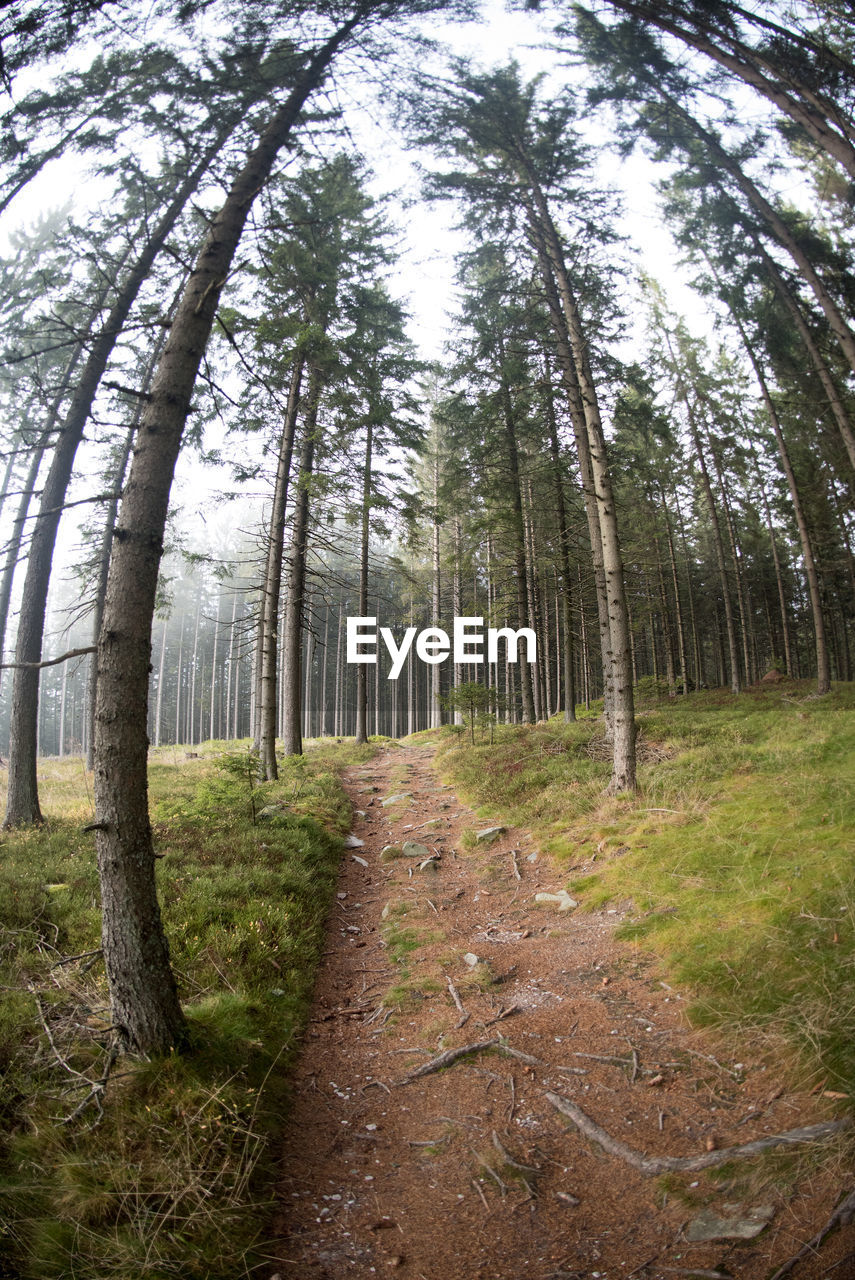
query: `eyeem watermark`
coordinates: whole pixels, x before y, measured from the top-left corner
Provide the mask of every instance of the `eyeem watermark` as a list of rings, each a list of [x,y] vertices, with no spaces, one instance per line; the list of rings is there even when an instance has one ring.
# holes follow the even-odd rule
[[[450,656],[455,664],[466,665],[484,663],[484,642],[483,617],[454,617],[452,639],[442,628],[430,627],[417,632],[416,626],[406,628],[399,646],[389,628],[381,627],[378,633],[393,661],[387,678],[398,679],[415,639],[415,651],[418,658],[431,665],[443,662]],[[377,664],[378,635],[376,617],[347,617],[346,622],[346,659],[348,663]],[[486,632],[486,662],[497,663],[499,640],[505,640],[507,661],[517,663],[520,640],[526,641],[526,658],[529,663],[536,663],[536,635],[533,629],[488,628]]]

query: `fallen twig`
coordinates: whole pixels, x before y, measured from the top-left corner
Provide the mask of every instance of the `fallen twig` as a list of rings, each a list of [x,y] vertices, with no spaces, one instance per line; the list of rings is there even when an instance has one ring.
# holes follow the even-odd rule
[[[478,1194],[482,1202],[485,1209],[489,1212],[489,1206],[482,1190],[474,1178],[470,1180],[472,1186]]]
[[[75,1120],[87,1107],[92,1102],[97,1107],[98,1115],[91,1128],[99,1123],[104,1114],[102,1100],[112,1068],[120,1054],[120,1048],[117,1040],[110,1049],[104,1069],[100,1078],[91,1082],[91,1088],[88,1094],[81,1100],[68,1117],[62,1120],[62,1124],[68,1124]]]
[[[631,1065],[631,1059],[617,1055],[604,1055],[575,1051],[573,1055],[596,1061],[610,1065],[617,1065],[623,1067]]]
[[[34,997],[39,1017],[55,1059],[62,1068],[71,1075],[86,1082],[90,1082],[88,1076],[72,1067],[59,1050],[54,1039],[46,1018],[41,999],[31,986],[30,989]]]
[[[671,1274],[677,1274],[700,1278],[700,1280],[733,1280],[732,1276],[728,1273],[710,1269],[696,1268],[680,1268],[676,1267],[660,1266],[659,1270]]]
[[[840,1226],[847,1225],[855,1219],[855,1190],[853,1190],[839,1203],[824,1226],[799,1252],[783,1264],[772,1276],[772,1280],[781,1280],[792,1272],[801,1260],[807,1256],[816,1252],[828,1236]]]
[[[740,1072],[721,1064],[718,1060],[711,1056],[686,1047],[681,1047],[680,1051],[694,1057],[701,1059],[710,1063],[733,1078],[739,1078]]]
[[[457,990],[450,976],[446,975],[447,983],[448,988],[457,1009],[461,1015],[462,1019],[458,1024],[458,1027],[463,1025],[463,1022],[468,1019],[469,1015],[464,1006]]]
[[[360,1092],[364,1093],[369,1087],[379,1087],[383,1089],[391,1095],[391,1091],[386,1084],[379,1080],[371,1080],[362,1086]]]
[[[457,988],[447,974],[445,974],[445,980],[448,984],[448,988],[451,993],[452,999],[457,1006],[459,1017],[454,1025],[454,1030],[458,1030],[462,1027],[466,1027],[467,1021],[470,1020],[470,1016],[463,1007],[463,1002],[459,996]]]
[[[739,1146],[719,1149],[691,1157],[651,1156],[644,1155],[612,1136],[569,1100],[548,1091],[545,1096],[555,1109],[572,1121],[583,1135],[596,1142],[608,1153],[620,1158],[647,1176],[657,1176],[663,1173],[679,1171],[695,1172],[721,1164],[733,1159],[746,1158],[779,1146],[821,1140],[851,1126],[850,1118],[823,1122],[759,1139]],[[855,1194],[851,1208],[855,1213]]]
[[[77,961],[91,957],[96,957],[102,955],[102,949],[101,947],[76,955],[63,957],[50,966],[51,970]]]
[[[505,1019],[514,1013],[519,1011],[519,1007],[515,1004],[510,1006],[506,1009],[501,1006],[499,1012],[495,1017],[484,1022],[483,1024],[485,1028]]]

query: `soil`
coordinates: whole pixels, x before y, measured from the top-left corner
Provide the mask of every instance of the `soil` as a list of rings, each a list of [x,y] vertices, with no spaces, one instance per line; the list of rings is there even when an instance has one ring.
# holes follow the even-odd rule
[[[831,1175],[816,1175],[781,1184],[786,1155],[741,1163],[738,1170],[648,1177],[582,1136],[547,1100],[550,1091],[570,1099],[613,1136],[644,1153],[684,1156],[736,1145],[830,1117],[834,1103],[788,1092],[771,1062],[730,1052],[688,1025],[685,993],[670,989],[645,957],[613,935],[633,904],[601,913],[563,911],[534,897],[563,887],[563,875],[526,832],[514,828],[472,845],[472,833],[487,826],[436,779],[430,747],[389,748],[344,777],[356,811],[353,834],[365,843],[346,851],[312,1015],[294,1082],[294,1103],[286,1129],[273,1277],[327,1280],[395,1275],[410,1280],[619,1280],[670,1280],[679,1275],[765,1280],[825,1224],[843,1190]],[[793,1271],[797,1280],[855,1277],[855,1228],[848,1225]],[[705,1210],[745,1220],[763,1206],[772,1219],[757,1238],[691,1243],[692,1224]],[[444,1050],[500,1039],[525,1057],[508,1056],[499,1045],[460,1057],[445,1069],[407,1080]],[[380,852],[407,839],[428,846],[430,860]]]

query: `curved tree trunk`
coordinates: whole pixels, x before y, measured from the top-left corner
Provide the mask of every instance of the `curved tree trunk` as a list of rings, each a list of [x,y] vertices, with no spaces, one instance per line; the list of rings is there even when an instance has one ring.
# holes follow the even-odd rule
[[[337,51],[368,13],[360,7],[309,60],[234,181],[220,212],[214,217],[176,313],[145,412],[115,534],[99,650],[99,684],[97,700],[95,794],[98,829],[96,838],[103,907],[102,940],[114,1018],[128,1044],[146,1052],[166,1052],[184,1040],[184,1025],[157,902],[154,853],[148,811],[146,722],[152,621],[170,490],[197,374],[209,338],[219,300],[254,199],[264,185],[310,94],[321,82]]]
[[[38,664],[41,660],[47,598],[57,532],[77,450],[106,366],[136,298],[156,259],[196,187],[223,144],[226,134],[222,132],[180,186],[150,234],[120,287],[103,328],[95,339],[63,422],[42,493],[40,509],[33,532],[20,611],[16,663]],[[5,827],[13,827],[41,821],[36,772],[39,675],[38,666],[18,666],[13,685],[10,736],[9,778]]]
[[[662,4],[640,3],[636,0],[609,0],[613,7],[649,22],[707,56],[756,90],[803,128],[813,140],[855,178],[855,151],[852,126],[831,102],[826,101],[801,79],[793,80],[797,95],[770,76],[787,74],[784,66],[777,65],[732,35],[724,36],[720,30],[712,36],[688,29],[669,17]],[[830,127],[831,118],[840,131]],[[697,10],[698,19],[702,21],[701,11]],[[724,46],[725,39],[730,46],[729,50]]]
[[[690,131],[703,141],[711,155],[731,177],[777,241],[787,251],[818,302],[849,363],[851,369],[855,372],[855,333],[851,330],[838,305],[806,253],[785,221],[741,167],[712,133],[702,125],[658,83],[655,88],[660,97],[675,111]]]
[[[761,255],[767,272],[776,291],[786,307],[794,322],[816,373],[821,383],[845,447],[854,474],[855,472],[855,431],[843,402],[841,394],[813,336],[797,300],[793,295],[777,265],[757,239],[755,244]]]
[[[102,620],[113,534],[121,493],[130,459],[133,441],[143,413],[144,398],[148,393],[154,369],[165,344],[165,335],[156,342],[141,379],[140,396],[125,437],[122,452],[117,462],[112,482],[114,496],[109,500],[100,547],[92,629],[93,644],[97,646]],[[95,710],[97,681],[97,650],[89,664],[89,674],[87,686],[87,755],[86,766],[89,771],[94,769]]]

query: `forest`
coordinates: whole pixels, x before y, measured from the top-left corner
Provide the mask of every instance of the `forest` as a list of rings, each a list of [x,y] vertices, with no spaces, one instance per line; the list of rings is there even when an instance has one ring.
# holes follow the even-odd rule
[[[1,1059],[12,1083],[1,1104],[13,1138],[0,1143],[12,1275],[138,1275],[147,1237],[83,1264],[81,1191],[62,1231],[34,1188],[57,1152],[31,1146],[55,1099],[50,1071],[27,1128],[28,1056],[37,1042],[86,1087],[61,1123],[100,1116],[124,1061],[173,1063],[219,1049],[209,1079],[278,1026],[272,1013],[213,1010],[210,982],[243,991],[237,967],[262,943],[252,903],[285,895],[278,945],[292,957],[280,992],[294,1028],[304,1025],[350,809],[342,782],[404,744],[432,746],[446,784],[510,826],[527,824],[561,861],[583,816],[604,850],[635,847],[641,814],[702,813],[739,787],[709,781],[775,765],[777,783],[744,807],[770,824],[768,859],[792,831],[823,885],[801,911],[816,921],[851,883],[851,716],[855,658],[855,20],[839,0],[510,0],[507,6],[463,0],[14,0],[0,11],[0,745],[4,788]],[[668,898],[669,886],[585,864],[590,902]],[[838,1023],[802,1036],[818,1045],[814,1079],[849,1089],[855,1070]],[[815,975],[842,1017],[854,944],[838,973]],[[257,833],[277,805],[285,811],[276,861]],[[103,1019],[91,1044],[74,1039],[70,1007]],[[260,1049],[240,1088],[260,1089],[273,1068]],[[797,778],[805,785],[797,818],[774,807]],[[370,660],[354,659],[352,620],[371,631]],[[161,1089],[151,1064],[135,1106]],[[231,910],[228,944],[209,940]],[[447,640],[467,624],[481,645]],[[216,1277],[210,1258],[183,1274]],[[166,1252],[150,1274],[175,1274]],[[95,972],[64,966],[94,956]],[[435,661],[437,632],[451,651]]]

